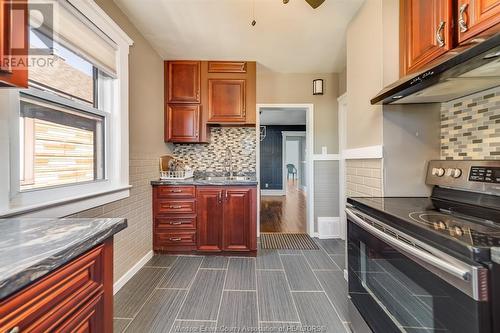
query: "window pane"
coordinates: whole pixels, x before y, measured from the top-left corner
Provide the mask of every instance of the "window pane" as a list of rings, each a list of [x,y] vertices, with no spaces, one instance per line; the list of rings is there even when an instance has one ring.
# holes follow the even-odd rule
[[[101,117],[35,100],[23,98],[21,102],[20,137],[21,146],[20,150],[21,160],[21,190],[26,190],[98,180],[104,178],[104,147],[103,143],[104,133],[104,119]]]
[[[38,86],[42,88],[80,101],[93,106],[94,104],[94,66],[82,57],[68,48],[53,40],[53,55],[46,56],[34,55],[30,56],[32,65],[29,72],[29,79],[32,85]],[[47,48],[48,44],[45,36],[30,29],[30,47],[35,48]]]

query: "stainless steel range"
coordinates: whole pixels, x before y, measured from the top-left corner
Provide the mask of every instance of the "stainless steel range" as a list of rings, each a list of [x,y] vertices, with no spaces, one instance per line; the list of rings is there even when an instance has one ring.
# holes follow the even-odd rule
[[[349,198],[347,211],[348,221],[348,260],[349,294],[353,303],[373,332],[454,332],[467,333],[500,332],[500,161],[431,161],[428,166],[427,184],[433,186],[431,198]]]

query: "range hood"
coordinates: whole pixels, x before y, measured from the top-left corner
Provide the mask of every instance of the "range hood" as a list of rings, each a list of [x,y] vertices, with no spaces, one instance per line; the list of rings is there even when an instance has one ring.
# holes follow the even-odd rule
[[[436,103],[445,102],[491,88],[500,86],[500,33],[485,40],[470,46],[453,57],[425,70],[406,77],[385,88],[371,100],[371,104],[403,104]]]

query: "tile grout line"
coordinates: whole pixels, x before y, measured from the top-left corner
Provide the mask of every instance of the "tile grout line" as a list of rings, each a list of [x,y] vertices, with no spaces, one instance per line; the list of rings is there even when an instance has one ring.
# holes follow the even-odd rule
[[[127,331],[127,330],[131,324],[136,318],[137,316],[148,301],[152,298],[154,294],[157,289],[156,288],[160,283],[162,280],[163,276],[161,276],[158,280],[157,284],[154,286],[150,294],[145,301],[138,309],[136,313],[134,314],[133,318],[125,328],[123,331],[123,333]],[[163,274],[166,274],[170,269],[171,268],[167,268]],[[172,265],[177,261],[177,257],[176,260]]]
[[[255,285],[256,301],[257,319],[257,328],[259,332],[259,330],[260,324],[259,326],[260,320],[260,316],[261,318],[259,307],[259,297],[258,293],[259,287],[258,289],[259,283],[258,285],[257,268],[257,260],[256,256],[254,261],[255,267],[254,273],[255,279]]]
[[[172,332],[172,330],[177,320],[181,320],[178,317],[181,310],[184,305],[190,290],[197,276],[200,269],[200,267],[205,257],[203,255],[203,258],[200,263],[195,274],[193,278],[190,282],[188,286],[188,288],[186,292],[183,300],[177,312],[171,327],[170,328],[169,332]]]
[[[298,312],[297,306],[296,305],[295,300],[292,294],[291,293],[291,286],[289,282],[285,268],[285,267],[281,258],[281,256],[279,256],[280,261],[284,269],[284,274],[287,285],[289,289],[290,294],[297,318],[298,318],[300,323],[300,327],[302,327],[302,320]]]
[[[341,323],[343,323],[342,319],[336,307],[326,292],[324,287],[321,282],[318,278],[315,271],[314,271],[309,263],[306,258],[306,261],[311,268],[316,279],[320,285],[323,290],[323,292],[329,302],[333,308],[337,316]],[[344,328],[345,329],[345,325],[342,325]],[[347,330],[346,331],[346,333],[349,333]]]
[[[229,263],[231,259],[231,257],[229,257],[227,264],[227,268],[225,271],[224,281],[222,289],[221,295],[217,312],[216,325],[216,331],[217,329],[220,313],[220,311],[224,295],[224,291],[227,279],[227,277],[229,270]]]

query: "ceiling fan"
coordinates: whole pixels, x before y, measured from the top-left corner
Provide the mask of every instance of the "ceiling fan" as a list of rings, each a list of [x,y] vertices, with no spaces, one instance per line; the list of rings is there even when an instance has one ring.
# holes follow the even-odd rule
[[[304,0],[314,9],[315,9],[321,5],[325,0]],[[283,3],[286,4],[290,1],[288,0],[283,0]]]

